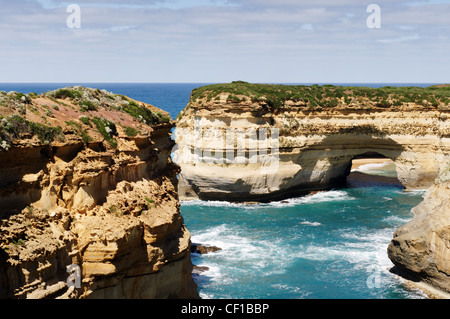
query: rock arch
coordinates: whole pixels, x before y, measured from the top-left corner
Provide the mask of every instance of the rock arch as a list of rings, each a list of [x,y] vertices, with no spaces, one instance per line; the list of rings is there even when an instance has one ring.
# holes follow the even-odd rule
[[[309,146],[301,148],[280,148],[280,163],[289,163],[292,167],[297,166],[297,171],[289,178],[285,178],[286,183],[284,187],[289,195],[305,193],[310,191],[323,190],[339,186],[345,184],[347,177],[350,173],[353,159],[365,154],[378,154],[392,160],[396,166],[398,175],[409,171],[403,167],[402,155],[405,151],[405,147],[390,137],[360,134],[337,134],[324,137],[309,138]],[[410,178],[403,175],[403,179],[399,181],[408,189]]]
[[[363,187],[384,186],[389,186],[401,189],[405,189],[404,185],[398,180],[396,169],[395,162],[379,153],[375,152],[367,152],[353,158],[348,168],[349,173],[346,179],[346,186],[351,188],[355,187],[359,188]]]
[[[212,120],[209,114],[200,134],[195,133],[194,117],[196,121],[200,116],[194,112],[192,116],[186,116],[178,123],[177,130],[181,131],[176,140],[179,150],[187,149],[187,153],[199,153],[197,146],[190,145],[186,141],[188,137],[196,136],[196,140],[206,135],[212,138],[208,142],[200,145],[200,152],[205,151],[209,154],[226,154],[228,150],[224,147],[220,150],[221,139],[216,136],[224,136],[223,131],[231,128],[248,129],[279,129],[279,141],[276,153],[278,164],[275,169],[267,169],[264,164],[252,162],[234,163],[223,162],[219,163],[195,161],[179,163],[181,169],[179,191],[180,199],[194,199],[236,201],[272,201],[335,187],[345,182],[353,158],[369,152],[381,154],[395,163],[398,179],[407,190],[425,189],[432,185],[440,170],[450,159],[450,140],[446,134],[446,123],[438,112],[431,112],[427,115],[416,113],[406,114],[380,114],[361,111],[357,114],[331,114],[325,113],[271,115],[275,120],[269,123],[264,118],[257,120],[253,115],[248,117],[251,121],[246,122],[246,115],[229,113],[219,119],[228,118],[227,121]],[[249,150],[246,154],[259,154],[259,144],[252,139],[251,143],[239,142],[234,143],[232,153],[244,153],[245,146]],[[412,127],[421,123],[421,134],[403,129]],[[431,129],[429,125],[436,125],[436,129]],[[291,122],[295,126],[287,126]]]

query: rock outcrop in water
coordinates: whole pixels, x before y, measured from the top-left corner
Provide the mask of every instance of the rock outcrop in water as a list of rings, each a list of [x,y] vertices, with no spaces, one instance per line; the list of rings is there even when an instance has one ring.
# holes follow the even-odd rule
[[[73,87],[42,94],[0,93],[0,298],[198,298],[196,285],[192,278],[192,267],[190,255],[190,235],[181,216],[176,186],[179,167],[171,163],[170,154],[174,144],[170,137],[173,122],[166,113],[154,107],[109,92],[79,87]]]
[[[388,255],[396,267],[395,271],[414,281],[418,281],[423,282],[450,294],[450,165],[445,168],[440,176],[436,181],[436,184],[427,191],[424,197],[424,201],[412,210],[414,217],[409,223],[401,227],[396,231],[392,240],[388,248]]]
[[[269,201],[334,187],[343,182],[350,171],[352,159],[359,156],[383,156],[391,159],[395,162],[398,178],[407,189],[424,189],[432,185],[442,166],[450,160],[450,87],[413,88],[395,88],[389,87],[377,89],[352,87],[314,86],[257,85],[244,82],[234,82],[230,84],[211,85],[194,90],[188,105],[177,120],[177,149],[175,160],[181,167],[179,194],[181,199],[195,199],[237,201]]]

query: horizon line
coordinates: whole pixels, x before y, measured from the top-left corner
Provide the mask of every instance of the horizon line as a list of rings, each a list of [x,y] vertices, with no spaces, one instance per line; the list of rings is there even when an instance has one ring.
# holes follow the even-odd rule
[[[0,86],[2,84],[212,84],[231,83],[233,82],[222,81],[208,82],[88,82],[90,81],[82,82],[68,82],[64,81],[62,82],[0,82]],[[450,84],[450,80],[449,82],[247,82],[253,84]]]

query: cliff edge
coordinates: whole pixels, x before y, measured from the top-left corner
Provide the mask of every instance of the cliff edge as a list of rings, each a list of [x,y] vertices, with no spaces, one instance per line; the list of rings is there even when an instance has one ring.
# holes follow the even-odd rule
[[[435,184],[428,190],[424,196],[424,201],[412,210],[414,217],[410,222],[400,228],[395,232],[392,240],[388,248],[388,255],[395,266],[393,270],[416,283],[422,288],[421,283],[425,283],[446,293],[444,298],[450,298],[450,184],[450,164],[442,172]],[[432,294],[441,297],[442,293],[434,293],[431,288]],[[430,290],[425,287],[425,291]]]
[[[328,85],[318,86],[254,84],[238,81],[233,83],[204,86],[193,91],[189,103],[177,118],[176,131],[177,148],[174,159],[181,168],[179,194],[181,199],[194,199],[236,201],[271,201],[335,187],[345,182],[354,158],[372,156],[386,157],[394,161],[399,181],[409,190],[425,189],[431,186],[438,175],[441,167],[450,160],[450,88],[437,86],[427,88],[411,87],[387,87],[381,88],[347,87]]]
[[[196,285],[192,278],[192,267],[190,255],[190,235],[182,218],[176,189],[179,167],[171,163],[170,154],[174,145],[169,135],[174,123],[168,114],[150,105],[102,90],[79,87],[69,87],[40,95],[0,91],[0,298],[198,298]]]

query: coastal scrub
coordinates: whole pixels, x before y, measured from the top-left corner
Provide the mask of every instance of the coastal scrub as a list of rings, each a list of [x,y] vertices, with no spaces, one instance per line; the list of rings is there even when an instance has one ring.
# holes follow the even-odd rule
[[[450,108],[450,87],[438,85],[424,88],[420,87],[396,87],[388,86],[377,88],[351,86],[319,85],[292,85],[258,84],[249,83],[242,81],[235,81],[231,83],[207,85],[193,90],[191,97],[191,102],[203,105],[212,101],[218,101],[223,97],[229,102],[248,101],[266,103],[270,110],[274,111],[285,106],[287,101],[298,102],[308,108],[327,108],[360,106],[384,108],[396,108],[411,103],[427,108]]]

